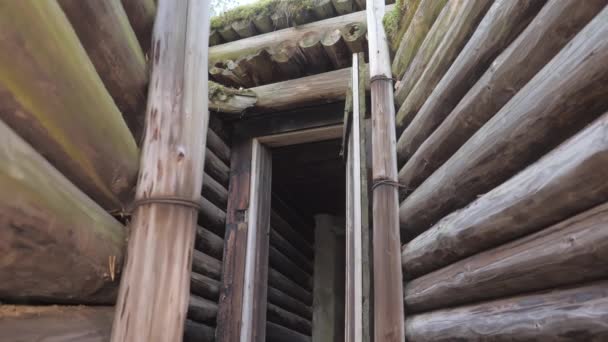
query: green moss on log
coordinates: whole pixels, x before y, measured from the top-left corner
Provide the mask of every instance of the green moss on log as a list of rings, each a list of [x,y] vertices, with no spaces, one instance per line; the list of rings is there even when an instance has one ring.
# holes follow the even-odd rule
[[[233,9],[211,19],[211,28],[216,29],[224,27],[236,21],[245,20],[250,20],[257,16],[269,16],[275,13],[283,13],[290,18],[292,18],[302,11],[312,9],[314,5],[314,0],[261,0],[252,4],[240,6]]]

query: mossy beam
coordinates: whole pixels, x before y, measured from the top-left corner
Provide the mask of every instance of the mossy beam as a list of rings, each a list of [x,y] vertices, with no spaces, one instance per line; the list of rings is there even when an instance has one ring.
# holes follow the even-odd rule
[[[398,49],[403,37],[409,26],[422,0],[407,0],[407,5],[404,0],[398,0],[396,6],[384,17],[383,21],[386,31],[390,49],[390,51],[394,52]],[[432,0],[426,2],[439,2],[442,0]]]
[[[254,106],[257,101],[256,93],[248,90],[239,90],[225,87],[215,82],[209,81],[209,108],[212,110],[223,113],[234,114],[242,114],[246,109]]]
[[[2,1],[0,5],[0,118],[10,126],[43,155],[60,171],[77,186],[106,209],[121,209],[130,199],[138,168],[138,150],[134,139],[113,100],[106,89],[65,15],[57,3],[53,1]]]

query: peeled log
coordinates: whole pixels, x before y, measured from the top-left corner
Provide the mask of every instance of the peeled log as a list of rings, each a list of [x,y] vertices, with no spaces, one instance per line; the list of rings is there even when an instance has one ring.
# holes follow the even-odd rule
[[[286,80],[300,77],[304,72],[306,68],[306,58],[296,42],[286,41],[278,45],[274,51],[272,58],[281,76],[281,80]]]
[[[608,113],[592,125],[514,177],[478,199],[469,206],[446,217],[430,229],[407,244],[402,253],[406,273],[415,276],[440,268],[465,257],[538,230],[608,200],[608,185],[605,181],[607,174],[604,170],[608,168]]]
[[[354,0],[332,0],[332,2],[333,6],[338,14],[339,15],[345,15],[351,13],[355,10],[355,5]]]
[[[289,296],[281,291],[276,289],[272,287],[268,287],[268,301],[288,311],[298,315],[309,320],[312,320],[312,311],[311,307]]]
[[[487,123],[440,168],[400,205],[400,218],[402,229],[409,235],[418,235],[444,216],[456,209],[464,207],[480,194],[487,192],[506,180],[572,135],[603,113],[608,108],[608,103],[602,100],[608,96],[608,71],[604,62],[608,57],[608,9],[607,7],[592,21]]]
[[[402,7],[399,11],[400,16],[399,17],[397,30],[394,31],[392,35],[388,37],[388,41],[389,47],[391,52],[395,52],[403,41],[403,37],[405,33],[410,25],[417,10],[422,3],[426,2],[424,0],[410,0],[406,2],[401,2],[398,6]],[[441,0],[432,0],[427,2],[441,2]]]
[[[341,31],[342,36],[344,41],[348,47],[351,54],[363,52],[364,53],[368,53],[367,41],[366,36],[367,32],[367,28],[365,24],[361,23],[353,23],[344,27]]]
[[[230,165],[230,158],[231,152],[229,147],[224,141],[215,131],[216,127],[211,127],[213,120],[210,120],[210,127],[207,133],[207,147],[223,161],[226,165]]]
[[[460,10],[437,48],[429,60],[426,66],[414,82],[409,82],[409,79],[405,79],[411,86],[407,96],[403,101],[396,115],[396,122],[397,132],[402,132],[406,125],[410,123],[445,73],[461,51],[473,33],[477,28],[477,26],[494,1],[482,0],[471,0],[464,2],[465,4]],[[515,15],[512,19],[512,23],[519,23]],[[514,0],[502,0],[512,4]],[[521,3],[517,2],[517,7],[524,7]],[[407,91],[408,84],[404,84],[403,88]],[[543,2],[541,1],[534,1],[535,5]],[[480,30],[488,29],[480,26]],[[504,7],[498,6],[503,11]],[[509,37],[513,37],[512,33]]]
[[[146,53],[150,51],[150,49],[152,38],[152,33],[156,12],[156,5],[154,0],[122,0],[123,7],[128,17],[132,27],[140,43],[142,50]]]
[[[314,273],[313,272],[313,268],[311,260],[296,248],[295,249],[294,245],[281,236],[275,229],[271,228],[270,233],[270,244],[291,260],[301,267],[310,274]]]
[[[23,140],[0,120],[0,176],[0,227],[2,234],[0,241],[0,299],[15,301],[32,300],[48,302],[110,304],[116,296],[117,280],[121,271],[126,243],[126,233],[123,226],[77,188]]]
[[[302,37],[298,44],[306,59],[306,70],[307,68],[310,74],[316,74],[324,72],[330,69],[331,63],[321,43],[322,35],[317,32],[310,32]]]
[[[312,294],[297,284],[281,274],[277,271],[271,268],[270,267],[268,274],[268,281],[269,285],[283,292],[289,296],[302,302],[307,305],[312,305]]]
[[[191,294],[194,294],[213,301],[217,302],[219,295],[219,291],[221,284],[220,282],[207,276],[193,272],[191,273],[190,290]]]
[[[210,176],[205,173],[203,179],[203,185],[201,193],[203,197],[208,200],[216,206],[223,208],[227,207],[227,199],[228,193],[225,187],[218,182]]]
[[[420,46],[425,38],[427,34],[448,0],[436,0],[434,1],[424,1],[416,8],[416,12],[407,30],[404,34],[396,51],[392,64],[392,73],[396,78],[401,79],[409,66],[411,62],[416,55]]]
[[[299,316],[282,309],[279,307],[269,303],[267,306],[267,312],[268,322],[278,324],[287,328],[309,336],[311,335],[312,331],[312,325],[310,321]]]
[[[352,61],[352,57],[339,29],[335,29],[337,30],[330,31],[326,33],[321,41],[326,53],[335,69],[341,69],[350,66]]]
[[[57,3],[50,1],[9,1],[0,4],[0,84],[0,118],[50,161],[62,173],[89,196],[107,210],[120,210],[132,199],[132,191],[137,175],[139,157],[136,143],[113,100],[109,95],[68,20]]]
[[[194,295],[190,295],[188,307],[187,317],[195,322],[211,324],[211,325],[215,324],[216,319],[217,315],[217,305],[216,303],[200,297]]]
[[[204,253],[218,260],[221,260],[223,256],[223,247],[224,243],[221,237],[202,227],[198,225],[196,235],[195,244],[195,248]]]
[[[509,47],[494,61],[492,65],[439,126],[416,151],[399,173],[399,181],[411,189],[418,186],[447,160],[484,124],[506,103],[585,25],[606,5],[604,0],[587,1],[585,7],[575,0],[559,1],[548,1],[529,25]]]
[[[258,86],[271,83],[276,79],[278,79],[278,72],[275,68],[274,64],[268,50],[262,49],[248,56],[243,61],[244,65],[249,74],[251,75],[254,85]]]
[[[148,72],[144,55],[120,0],[101,1],[60,0],[58,2],[68,18],[103,82],[122,114],[135,137],[136,141],[140,141],[143,133],[146,99],[146,87],[148,79]]]
[[[266,337],[268,342],[282,342],[286,341],[295,342],[312,342],[310,337],[281,326],[268,321],[266,329]]]
[[[288,258],[275,248],[272,245],[269,249],[269,256],[270,266],[281,273],[289,278],[301,286],[310,291],[312,290],[312,276],[303,270],[296,264]]]
[[[257,101],[256,95],[248,90],[241,90],[225,87],[215,82],[209,81],[209,109],[218,112],[233,114],[237,114],[239,115],[243,113],[249,108],[253,107]]]
[[[608,276],[608,228],[608,204],[604,204],[539,232],[461,261],[408,283],[405,289],[405,304],[411,312],[424,311],[497,298],[540,290],[604,279]]]
[[[212,278],[216,280],[221,280],[221,270],[222,266],[220,261],[198,250],[194,250],[192,258],[192,270],[198,273]]]
[[[336,13],[332,4],[332,0],[313,0],[313,11],[315,15],[318,20],[321,20],[333,17],[337,14]]]
[[[564,289],[515,297],[452,309],[436,311],[426,314],[411,316],[406,320],[406,335],[407,341],[415,342],[430,341],[438,342],[467,341],[518,342],[556,342],[604,341],[608,339],[608,282],[600,282],[569,289]]]
[[[408,117],[408,111],[417,112],[413,120],[408,126],[400,137],[397,145],[398,165],[402,166],[425,140],[437,127],[484,72],[496,56],[515,39],[536,15],[545,2],[536,0],[496,0],[491,7],[468,42],[451,65],[446,73],[441,77],[442,72],[448,65],[449,61],[454,55],[447,52],[442,56],[443,66],[437,65],[437,69],[425,71],[420,80],[418,85],[407,98],[402,108]]]
[[[256,35],[258,33],[252,20],[248,19],[244,19],[246,20],[242,20],[236,21],[232,23],[232,27],[237,34],[238,34],[240,38],[247,38]]]
[[[218,207],[205,198],[200,196],[200,202],[201,208],[199,218],[200,223],[207,228],[212,232],[219,236],[224,236],[224,233],[226,221],[226,214],[224,210]]]
[[[214,153],[207,147],[205,154],[205,172],[208,174],[225,187],[228,187],[229,179],[230,168]]]

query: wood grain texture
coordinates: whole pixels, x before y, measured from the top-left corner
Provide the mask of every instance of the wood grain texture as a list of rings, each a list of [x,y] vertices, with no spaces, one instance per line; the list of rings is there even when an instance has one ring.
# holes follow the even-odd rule
[[[488,10],[495,1],[481,0],[478,1],[470,0],[468,1],[463,1],[464,5],[459,10],[444,36],[429,60],[427,65],[423,68],[418,77],[414,78],[405,79],[401,88],[408,92],[407,96],[403,99],[399,93],[397,96],[404,100],[399,100],[400,107],[396,115],[396,122],[397,132],[402,132],[405,127],[409,125],[433,90],[466,44],[469,39]],[[512,19],[513,24],[518,22],[515,14]],[[482,31],[486,27],[480,27]],[[494,20],[488,19],[489,23]],[[539,0],[533,3],[540,3]],[[412,88],[409,91],[408,86]]]
[[[306,58],[306,68],[311,74],[315,74],[325,72],[329,70],[331,63],[321,43],[322,34],[318,32],[308,32],[299,40],[298,45]]]
[[[65,15],[57,3],[52,1],[32,2],[12,2],[0,3],[0,118],[37,150],[71,181],[107,210],[120,210],[131,200],[138,167],[138,151],[133,137]]]
[[[209,4],[196,1],[183,1],[178,3],[160,2],[153,37],[153,66],[150,86],[145,135],[136,198],[143,199],[161,196],[176,196],[197,201],[202,187],[206,136],[208,121],[208,97],[199,94],[207,94],[207,55],[209,32]],[[131,222],[132,232],[129,242],[127,263],[121,283],[117,305],[121,309],[115,316],[111,341],[158,341],[177,340],[183,337],[189,291],[190,273],[198,213],[194,208],[162,204],[146,204],[136,208]]]
[[[32,300],[56,303],[86,303],[107,304],[112,303],[116,295],[117,279],[121,272],[127,233],[124,227],[76,187],[6,125],[0,121],[0,198],[0,226],[3,232],[0,241],[0,298],[7,301],[19,301]],[[111,271],[112,266],[116,266],[114,275]]]
[[[321,41],[326,54],[331,62],[334,69],[342,69],[350,66],[352,60],[351,55],[349,49],[344,40],[340,29],[335,29],[326,33]]]
[[[196,272],[203,275],[210,277],[216,280],[220,280],[221,278],[222,268],[221,261],[195,249],[192,253],[192,271]]]
[[[604,228],[608,225],[608,205],[604,204],[532,235],[525,237],[491,250],[478,254],[420,278],[411,281],[405,289],[405,305],[412,311],[424,311],[480,301],[562,286],[582,283],[606,278],[608,274],[608,230]]]
[[[394,300],[403,296],[400,254],[398,204],[398,192],[394,186],[377,186],[373,192],[373,202],[372,219],[374,228],[373,235],[374,321],[374,341],[397,342],[404,342],[404,309],[401,301]],[[373,165],[372,180],[397,181],[395,122],[395,107],[393,95],[393,82],[387,78],[371,83],[372,150],[372,161]],[[383,0],[367,0],[367,17],[370,77],[391,78],[389,49],[382,22],[385,8]]]
[[[406,336],[408,341],[435,341],[439,342],[462,341],[526,342],[531,341],[548,342],[602,341],[608,339],[608,282],[599,282],[575,288],[558,290],[515,297],[452,309],[436,311],[426,314],[411,316],[406,322]]]
[[[533,20],[512,44],[493,61],[491,66],[470,90],[466,94],[446,118],[409,159],[405,166],[399,171],[399,181],[408,187],[410,191],[417,187],[446,161],[482,126],[493,116],[552,58],[565,46],[567,42],[605,6],[605,0],[588,1],[584,7],[574,0],[563,1],[557,0],[549,0]]]
[[[440,168],[400,205],[400,219],[402,228],[410,236],[419,234],[453,210],[464,207],[477,196],[486,192],[503,182],[575,133],[603,113],[608,106],[604,100],[608,94],[608,71],[603,62],[608,56],[608,42],[603,35],[608,34],[608,8],[605,8],[556,56],[489,121]]]
[[[134,136],[137,142],[141,142],[144,126],[146,99],[146,89],[148,78],[148,72],[145,57],[120,0],[97,1],[61,0],[57,1],[70,22],[108,91],[117,105]]]
[[[406,272],[413,275],[419,275],[444,266],[465,257],[538,230],[608,200],[608,187],[605,183],[606,174],[605,170],[608,163],[608,141],[606,137],[608,126],[608,113],[593,124],[559,147],[506,182],[479,198],[469,206],[446,217],[430,229],[406,245],[403,252]]]
[[[402,166],[433,131],[441,123],[467,91],[485,71],[495,57],[516,38],[534,17],[545,3],[544,1],[526,0],[497,0],[492,5],[477,27],[469,40],[461,51],[456,51],[457,57],[442,77],[441,73],[449,64],[449,59],[455,55],[448,53],[443,55],[444,65],[422,76],[420,82],[425,83],[413,91],[406,101],[410,109],[416,112],[415,117],[398,139],[397,148],[398,166]],[[412,97],[418,95],[417,100]],[[439,75],[441,80],[437,83]],[[424,86],[426,90],[420,90]]]
[[[129,19],[131,25],[138,39],[144,53],[149,52],[151,47],[153,26],[156,14],[156,1],[152,0],[122,0],[123,7]]]

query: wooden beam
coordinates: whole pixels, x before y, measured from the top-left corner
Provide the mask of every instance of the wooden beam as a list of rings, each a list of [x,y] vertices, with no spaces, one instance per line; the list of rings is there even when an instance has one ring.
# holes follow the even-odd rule
[[[285,293],[291,297],[300,301],[308,305],[313,305],[313,298],[310,292],[277,271],[271,268],[269,271],[268,279],[269,285]]]
[[[209,102],[210,100],[209,109],[215,111],[230,114],[235,114],[237,117],[245,112],[249,108],[254,107],[257,100],[256,94],[248,90],[241,90],[225,87],[215,82],[209,81]]]
[[[255,52],[261,49],[266,48],[287,40],[298,42],[309,32],[323,33],[332,30],[338,29],[348,24],[355,22],[365,23],[366,17],[364,10],[346,15],[331,18],[291,28],[285,28],[278,31],[271,32],[236,41],[214,46],[209,49],[209,63],[212,64],[230,59],[235,60],[241,57]],[[389,5],[385,7],[387,11],[392,9],[394,5]]]
[[[214,153],[208,148],[207,148],[205,152],[205,172],[213,178],[223,186],[228,188],[229,182],[229,178],[230,168]]]
[[[191,294],[189,298],[187,317],[188,318],[196,322],[209,324],[210,325],[214,325],[217,315],[217,306],[215,302],[197,296]]]
[[[87,52],[106,88],[114,100],[131,130],[137,142],[141,142],[144,126],[146,99],[146,89],[148,78],[148,72],[144,54],[120,1],[97,1],[83,2],[79,0],[59,0],[58,2],[71,23],[80,41]]]
[[[33,2],[11,1],[0,5],[0,69],[0,118],[50,161],[62,173],[89,196],[107,210],[120,210],[130,202],[138,168],[138,150],[133,137],[65,15],[57,3],[52,1]]]
[[[608,69],[603,67],[602,58],[608,58],[608,41],[602,35],[608,34],[608,8],[605,8],[552,60],[529,82],[486,124],[419,188],[402,203],[400,210],[401,227],[410,237],[419,234],[453,210],[464,207],[480,194],[485,193],[500,184],[602,114],[608,107],[601,99],[608,96]]]
[[[227,143],[215,132],[213,127],[211,127],[211,121],[210,126],[207,133],[207,147],[227,165],[230,165],[230,156],[231,152],[229,147]]]
[[[208,97],[199,95],[207,93],[207,55],[209,32],[209,5],[198,1],[160,2],[154,32],[153,66],[146,124],[146,131],[142,154],[140,176],[135,199],[153,201],[157,198],[175,196],[187,200],[198,201],[203,179],[205,138],[208,120]],[[198,213],[195,208],[156,202],[138,206],[134,210],[131,224],[133,228],[129,241],[128,258],[119,293],[117,306],[123,308],[115,316],[111,341],[156,341],[179,340],[183,336],[189,293],[190,268]],[[149,254],[151,247],[156,253]]]
[[[398,133],[402,132],[406,126],[408,126],[440,80],[466,44],[485,14],[494,2],[485,0],[465,1],[455,14],[455,18],[426,65],[419,69],[420,74],[411,78],[404,78],[400,87],[408,94],[405,98],[401,96],[402,92],[398,95],[400,107],[396,115],[396,125]],[[514,15],[512,23],[520,23]],[[492,17],[486,23],[495,21]],[[516,36],[512,31],[510,37]],[[488,28],[480,27],[481,31]],[[510,0],[502,0],[506,2],[513,2]],[[509,31],[507,27],[503,30]]]
[[[549,225],[608,200],[608,185],[604,183],[605,174],[597,171],[607,167],[608,144],[601,138],[608,133],[608,113],[592,125],[514,177],[478,199],[469,206],[446,217],[430,229],[410,242],[403,251],[406,272],[414,276],[420,275],[449,264],[470,255],[501,244],[513,239],[539,230]],[[547,170],[553,170],[550,175]]]
[[[482,340],[518,342],[532,341],[547,342],[558,341],[571,342],[601,340],[608,338],[608,326],[605,318],[608,307],[608,282],[600,282],[579,287],[515,297],[452,309],[441,310],[408,318],[406,322],[407,341],[426,341],[447,342],[456,340],[477,341]]]
[[[312,322],[313,315],[311,307],[303,303],[279,290],[272,287],[268,287],[268,299],[269,303],[273,304],[281,308],[304,318]]]
[[[223,239],[219,236],[213,233],[205,228],[198,226],[197,228],[195,242],[195,248],[219,260],[221,260],[223,256],[223,251],[224,243]]]
[[[273,323],[269,322],[267,324],[267,342],[282,342],[286,341],[297,342],[312,342],[310,337]]]
[[[224,186],[218,182],[212,177],[205,173],[203,177],[203,185],[201,193],[203,197],[207,199],[215,205],[219,207],[225,208],[227,206],[227,202],[228,192]]]
[[[493,61],[492,65],[460,101],[447,117],[416,151],[408,160],[406,164],[399,172],[399,182],[412,190],[417,187],[446,161],[482,126],[488,121],[552,58],[565,46],[567,42],[605,6],[604,0],[588,1],[586,6],[580,6],[576,0],[551,1],[545,5],[517,39]],[[521,65],[520,60],[526,60],[525,64]]]
[[[290,312],[272,304],[268,304],[267,307],[268,313],[267,311],[268,322],[278,324],[287,328],[298,332],[305,335],[310,336],[312,331],[312,325],[310,321],[297,315]]]
[[[303,287],[308,290],[312,290],[313,286],[313,280],[311,274],[303,270],[299,265],[288,258],[282,253],[272,246],[270,246],[269,251],[269,256],[270,266],[281,273],[294,281],[299,284]]]
[[[317,128],[289,133],[284,133],[270,136],[260,137],[259,140],[268,146],[273,148],[297,144],[301,144],[322,141],[336,139],[342,136],[343,128],[341,124],[337,125]]]
[[[545,3],[544,1],[523,1],[499,0],[494,2],[462,50],[457,49],[463,44],[452,45],[451,51],[438,48],[443,54],[434,56],[429,65],[428,69],[422,75],[418,84],[408,97],[401,108],[406,116],[413,116],[413,119],[399,138],[397,146],[398,166],[402,166],[431,133],[445,118],[484,72],[497,55],[515,39],[534,17]],[[450,43],[454,44],[457,39],[446,37]],[[457,57],[450,67],[450,62],[456,55]],[[441,60],[436,62],[436,56]],[[415,114],[406,114],[410,112]]]
[[[117,280],[121,272],[127,235],[123,226],[77,188],[4,123],[0,121],[0,174],[0,228],[3,232],[0,247],[3,258],[0,268],[0,299],[11,301],[28,301],[109,304],[115,299]]]
[[[272,246],[273,246],[283,254],[310,274],[312,274],[313,270],[312,259],[306,256],[299,250],[293,246],[298,244],[298,242],[292,243],[286,239],[279,233],[273,228],[271,228],[270,235],[270,242]],[[272,226],[272,219],[271,224]]]
[[[212,232],[219,236],[224,236],[226,221],[226,213],[221,209],[212,203],[204,197],[199,197],[200,210],[200,214],[198,220],[200,224],[204,226]]]
[[[194,250],[192,258],[192,271],[196,272],[203,275],[210,277],[216,280],[220,280],[222,271],[221,261],[210,256],[198,250]]]
[[[217,302],[219,294],[221,283],[216,280],[201,274],[195,272],[191,272],[190,288],[191,294],[193,294]]]
[[[399,16],[396,30],[388,38],[389,42],[388,42],[390,50],[393,54],[395,52],[403,41],[404,35],[408,29],[415,15],[417,10],[424,1],[420,0],[411,0],[406,3],[401,2],[393,11],[399,11]],[[440,1],[434,0],[429,2],[442,2]]]
[[[373,232],[373,250],[374,308],[374,341],[404,342],[404,309],[401,301],[394,299],[403,297],[402,276],[400,254],[398,204],[398,189],[388,185],[373,186],[373,226],[377,228]],[[395,110],[389,50],[382,22],[385,11],[384,0],[367,0],[367,22],[369,39],[369,61],[370,79],[377,79],[371,85],[372,144],[373,152],[373,182],[386,181],[397,182],[395,123]]]
[[[138,39],[144,53],[148,53],[150,50],[152,39],[152,33],[156,12],[156,0],[121,0],[125,11],[129,19],[131,25]]]

